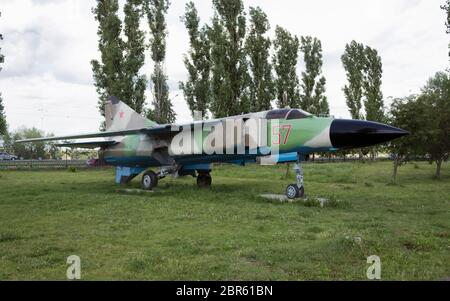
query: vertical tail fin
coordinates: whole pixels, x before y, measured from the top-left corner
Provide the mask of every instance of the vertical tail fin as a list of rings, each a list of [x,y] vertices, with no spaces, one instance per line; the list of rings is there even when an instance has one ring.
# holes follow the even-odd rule
[[[127,105],[115,97],[111,96],[105,106],[105,119],[106,131],[117,131],[133,129],[139,129],[147,127],[152,127],[158,124],[142,116],[136,112]]]

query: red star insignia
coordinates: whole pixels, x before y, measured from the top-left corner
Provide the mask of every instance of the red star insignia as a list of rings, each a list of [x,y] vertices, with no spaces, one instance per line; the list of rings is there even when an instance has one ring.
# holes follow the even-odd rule
[[[120,113],[119,111],[119,118],[122,119],[123,119],[125,114],[122,110]]]

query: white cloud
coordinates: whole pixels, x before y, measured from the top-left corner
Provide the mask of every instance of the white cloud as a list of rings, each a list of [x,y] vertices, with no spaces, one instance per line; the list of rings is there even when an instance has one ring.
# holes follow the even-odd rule
[[[74,0],[2,0],[0,29],[5,39],[0,46],[7,59],[0,74],[0,90],[3,95],[9,124],[13,129],[22,126],[36,126],[57,134],[96,131],[100,122],[100,117],[96,109],[97,97],[93,84],[90,61],[97,56],[97,25],[91,12],[96,1]],[[384,64],[383,92],[385,96],[401,96],[417,91],[434,72],[445,69],[448,64],[448,38],[444,29],[445,16],[439,7],[443,2],[439,0],[348,0],[344,1],[322,0],[310,1],[278,0],[246,0],[245,6],[261,6],[268,14],[272,27],[271,34],[278,23],[297,35],[312,35],[321,39],[324,51],[324,73],[327,78],[327,92],[332,114],[341,117],[349,117],[342,91],[346,78],[340,60],[345,44],[354,39],[378,49]],[[178,82],[186,79],[186,72],[183,63],[183,54],[187,52],[188,38],[184,25],[179,21],[187,1],[175,0],[169,9],[168,22],[169,33],[166,65],[175,110],[178,114],[178,121],[190,120],[190,114],[178,88]],[[212,15],[212,1],[195,0],[202,22],[209,22]],[[141,71],[148,75],[153,67],[149,61]]]

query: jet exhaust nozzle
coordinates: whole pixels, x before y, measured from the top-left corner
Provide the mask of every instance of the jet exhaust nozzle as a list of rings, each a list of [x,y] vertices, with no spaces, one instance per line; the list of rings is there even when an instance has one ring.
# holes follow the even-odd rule
[[[341,120],[337,119],[332,122],[330,130],[330,138],[334,148],[343,149],[359,148],[371,146],[387,142],[410,134],[407,131],[384,124],[374,122],[357,120]]]

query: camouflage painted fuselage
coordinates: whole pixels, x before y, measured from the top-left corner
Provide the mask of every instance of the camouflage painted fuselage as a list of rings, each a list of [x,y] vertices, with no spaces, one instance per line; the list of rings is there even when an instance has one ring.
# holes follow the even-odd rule
[[[232,147],[228,144],[215,153],[208,148],[208,141],[218,127],[202,127],[200,138],[195,139],[194,126],[190,126],[183,134],[191,135],[195,148],[189,149],[180,154],[174,154],[169,152],[176,163],[181,165],[198,164],[207,164],[217,162],[243,163],[254,161],[259,157],[269,156],[276,156],[275,162],[281,162],[284,155],[295,154],[290,161],[295,161],[295,155],[299,153],[305,155],[316,152],[334,151],[330,138],[330,128],[333,118],[319,118],[312,115],[306,118],[289,120],[285,119],[277,119],[267,120],[267,125],[258,128],[259,131],[264,130],[263,144],[257,144],[248,134],[240,139],[236,138]],[[171,149],[174,137],[162,138],[150,136],[146,134],[140,134],[114,138],[118,143],[104,150],[102,155],[107,163],[115,166],[142,167],[160,166],[165,164],[155,158],[155,151],[166,148]],[[252,118],[263,113],[243,115],[242,119]],[[231,119],[223,119],[218,122],[224,122]],[[231,120],[237,120],[233,116]],[[223,126],[222,131],[227,127]],[[245,150],[239,152],[238,149]]]

